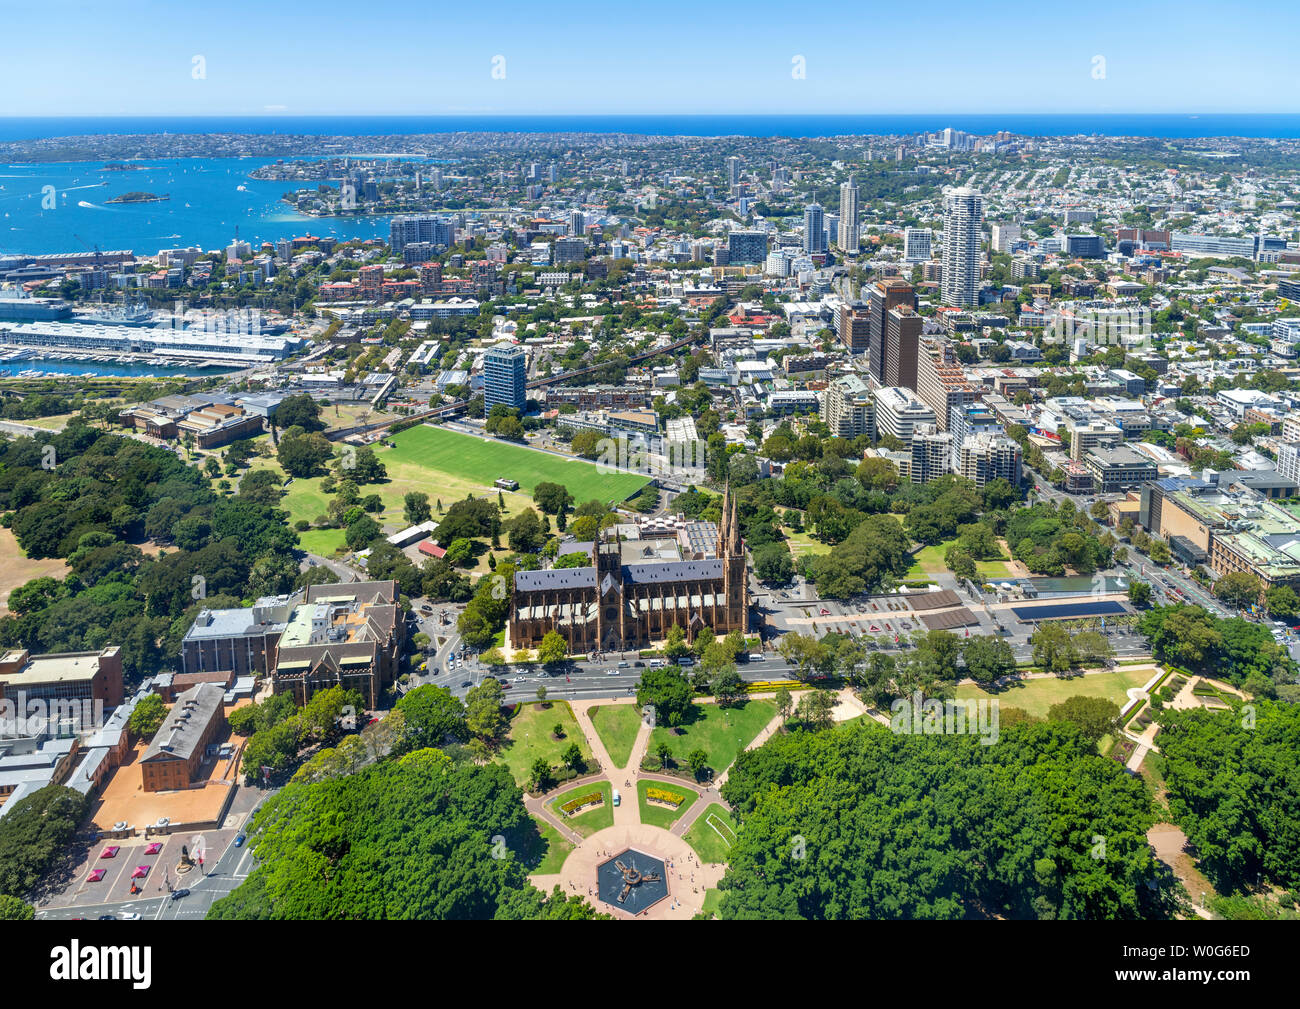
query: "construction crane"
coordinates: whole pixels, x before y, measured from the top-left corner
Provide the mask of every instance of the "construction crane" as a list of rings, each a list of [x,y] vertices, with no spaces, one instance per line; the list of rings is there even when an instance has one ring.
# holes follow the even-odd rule
[[[97,242],[93,246],[78,235],[74,233],[73,237],[89,251],[93,251],[95,255],[95,264],[97,270],[103,267],[103,255]]]

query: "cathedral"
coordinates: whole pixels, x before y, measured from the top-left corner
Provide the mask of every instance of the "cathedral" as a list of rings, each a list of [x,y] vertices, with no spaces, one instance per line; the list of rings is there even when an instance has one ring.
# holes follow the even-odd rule
[[[536,649],[546,633],[554,629],[567,641],[570,654],[640,649],[665,638],[673,624],[681,626],[690,642],[705,627],[721,637],[735,629],[747,632],[749,599],[744,543],[740,533],[735,499],[727,489],[724,493],[715,555],[697,559],[625,561],[622,538],[600,539],[589,545],[591,562],[588,566],[516,572],[506,643],[513,649]]]

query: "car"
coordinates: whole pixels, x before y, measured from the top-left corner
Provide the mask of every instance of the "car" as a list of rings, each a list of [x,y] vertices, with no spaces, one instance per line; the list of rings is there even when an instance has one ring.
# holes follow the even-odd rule
[[[234,839],[234,843],[235,847],[242,847],[246,839],[245,835],[241,833]]]
[[[761,653],[750,653],[748,657],[750,662],[765,661],[765,656]]]
[[[620,661],[618,664],[618,668],[628,668],[630,665],[630,663],[626,661]]]
[[[470,680],[466,680],[459,685],[463,688],[469,688],[473,686],[473,682]]]
[[[605,675],[610,676],[615,676],[620,675],[618,668],[612,668],[605,671]]]
[[[173,892],[170,899],[174,901],[181,899],[190,895],[190,890],[187,888],[182,888]]]
[[[637,660],[632,664],[636,668],[644,668],[646,664],[642,661]]]
[[[123,920],[140,920],[142,916],[138,913],[132,912],[121,913],[119,917]]]
[[[820,616],[830,616],[830,611],[825,608],[820,608]]]
[[[526,678],[524,675],[519,675],[514,678],[513,682],[525,682]]]
[[[112,914],[99,915],[98,920],[116,920],[116,917]]]
[[[513,684],[509,682],[502,682],[500,687],[504,690],[512,689]]]
[[[619,791],[615,788],[612,793],[612,802],[615,807],[619,806],[621,802],[621,797]]]

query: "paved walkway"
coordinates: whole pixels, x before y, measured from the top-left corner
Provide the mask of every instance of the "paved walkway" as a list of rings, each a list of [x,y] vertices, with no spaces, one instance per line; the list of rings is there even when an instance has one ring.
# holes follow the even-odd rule
[[[558,791],[524,800],[528,812],[545,820],[575,846],[558,874],[538,874],[530,877],[533,883],[548,892],[558,884],[565,893],[584,895],[597,909],[621,918],[634,917],[619,906],[602,901],[596,891],[596,871],[599,865],[626,848],[634,848],[665,861],[669,896],[636,917],[662,920],[691,918],[702,909],[706,891],[717,884],[726,868],[720,864],[701,864],[693,849],[682,838],[709,805],[716,802],[725,806],[717,791],[721,782],[699,791],[700,796],[669,830],[641,823],[637,783],[642,779],[683,786],[682,780],[670,775],[641,771],[640,766],[649,746],[652,726],[642,718],[627,762],[620,766],[612,760],[591,719],[591,708],[612,704],[636,705],[633,698],[570,701],[578,725],[602,771],[562,785],[566,791],[590,782],[608,780],[620,793],[620,804],[614,807],[614,825],[585,838],[546,806]]]

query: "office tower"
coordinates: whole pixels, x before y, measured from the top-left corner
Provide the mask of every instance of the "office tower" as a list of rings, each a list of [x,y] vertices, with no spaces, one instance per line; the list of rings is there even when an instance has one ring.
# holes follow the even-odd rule
[[[916,295],[910,284],[898,278],[886,278],[871,285],[868,289],[867,309],[868,325],[869,370],[877,385],[896,385],[900,383],[887,381],[887,363],[888,313],[897,308],[904,307],[915,310],[916,304]],[[915,388],[915,371],[913,370],[909,388]],[[891,373],[898,374],[898,366],[896,361]]]
[[[968,187],[951,189],[945,196],[944,209],[944,240],[942,300],[945,305],[963,307],[978,305],[980,247],[984,200],[980,193]]]
[[[363,198],[367,201],[376,203],[379,199],[378,183],[374,180],[364,180],[363,187]]]
[[[837,244],[842,251],[856,253],[859,247],[860,222],[859,217],[859,190],[853,177],[850,178],[840,186],[840,206]]]
[[[836,320],[836,330],[840,343],[853,354],[867,353],[870,345],[870,321],[867,304],[859,302],[852,304],[840,304]]]
[[[812,203],[805,208],[803,250],[808,255],[824,254],[827,250],[825,225],[823,208],[818,203]]]
[[[572,236],[579,236],[583,234],[585,226],[585,214],[580,210],[571,210],[569,215],[568,234]]]
[[[923,328],[923,320],[911,307],[903,305],[889,310],[886,319],[886,331],[882,381],[887,385],[913,389],[917,389],[920,336]]]
[[[733,231],[728,235],[728,264],[756,264],[765,262],[768,249],[768,240],[765,232]]]
[[[736,156],[731,156],[726,159],[726,173],[729,187],[733,189],[737,186],[740,180],[741,159]]]
[[[993,252],[1004,253],[1010,252],[1012,244],[1021,238],[1021,227],[1017,224],[992,224],[991,229],[991,248]]]
[[[1083,234],[1072,234],[1065,237],[1065,250],[1067,255],[1078,258],[1102,258],[1106,254],[1103,240],[1100,236]]]
[[[905,263],[920,263],[930,259],[932,248],[932,233],[931,229],[913,228],[905,228],[904,236],[903,257]]]
[[[487,350],[484,357],[484,415],[489,416],[493,407],[499,404],[523,412],[526,402],[526,351],[524,346],[502,343]]]

